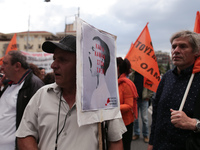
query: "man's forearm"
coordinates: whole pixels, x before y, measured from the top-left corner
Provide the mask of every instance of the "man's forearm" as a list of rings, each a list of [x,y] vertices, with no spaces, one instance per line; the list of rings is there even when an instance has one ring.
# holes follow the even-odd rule
[[[38,150],[37,142],[36,141],[34,137],[30,136],[23,138],[17,138],[17,142],[18,148],[20,150]]]
[[[118,140],[120,141],[113,142],[109,142],[109,150],[123,150],[123,144],[122,140]]]
[[[153,145],[150,145],[149,143],[147,150],[153,150]]]

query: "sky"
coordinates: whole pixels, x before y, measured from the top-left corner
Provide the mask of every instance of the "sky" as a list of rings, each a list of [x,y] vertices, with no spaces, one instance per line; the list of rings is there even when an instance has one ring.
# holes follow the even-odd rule
[[[44,2],[44,0],[0,0],[0,33],[11,33],[29,31],[45,31],[54,33],[60,32],[64,32],[65,23],[71,23],[75,20],[74,16],[78,14],[78,8],[80,8],[79,15],[80,18],[89,24],[97,28],[113,34],[117,36],[117,56],[123,57],[128,53],[131,43],[134,43],[147,23],[149,21],[148,27],[155,52],[156,51],[170,52],[170,48],[171,48],[169,40],[172,34],[181,30],[193,30],[197,11],[200,11],[200,0],[100,0],[52,0],[49,2]]]

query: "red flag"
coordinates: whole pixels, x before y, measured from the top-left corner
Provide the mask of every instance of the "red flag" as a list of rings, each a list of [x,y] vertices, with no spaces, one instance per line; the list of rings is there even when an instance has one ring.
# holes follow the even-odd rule
[[[16,40],[17,42],[16,37],[17,37],[16,33],[15,33],[12,38],[9,44],[5,53],[5,55],[10,51],[17,50],[17,44]],[[0,59],[0,65],[2,65],[3,61],[3,57],[1,58]]]
[[[194,30],[194,32],[199,33],[200,33],[200,16],[199,11],[197,11],[196,16]]]
[[[153,47],[150,35],[148,28],[148,22],[145,27],[134,44],[132,42],[130,49],[125,58],[126,58],[130,61],[132,69],[144,76],[144,87],[147,88],[152,91],[156,92],[158,85],[160,81],[160,74]]]

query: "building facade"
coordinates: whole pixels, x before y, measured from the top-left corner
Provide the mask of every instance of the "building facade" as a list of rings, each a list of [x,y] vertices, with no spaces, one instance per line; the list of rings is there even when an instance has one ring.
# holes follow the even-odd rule
[[[42,43],[46,41],[47,40],[57,40],[57,37],[53,34],[49,32],[43,31],[30,31],[28,32],[20,32],[16,33],[17,35],[17,46],[18,50],[21,50],[29,52],[42,52]],[[4,56],[5,53],[8,45],[10,42],[10,41],[15,33],[3,34],[2,32],[0,35],[0,57]]]
[[[18,32],[17,35],[17,46],[18,50],[20,50],[30,52],[42,52],[42,44],[46,41],[52,41],[57,42],[61,39],[70,34],[72,35],[76,35],[76,33],[74,23],[72,24],[67,24],[65,27],[65,28],[64,32],[59,32],[55,34],[45,31],[34,31]],[[5,33],[0,33],[0,58],[5,55],[5,52],[10,41],[15,33],[3,34]]]

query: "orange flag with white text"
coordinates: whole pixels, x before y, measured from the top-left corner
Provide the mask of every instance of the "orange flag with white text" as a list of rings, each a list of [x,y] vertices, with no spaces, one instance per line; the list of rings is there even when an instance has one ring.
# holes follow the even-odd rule
[[[197,11],[196,16],[194,28],[194,32],[199,33],[200,33],[200,15],[199,11]]]
[[[130,61],[132,69],[144,76],[144,87],[147,88],[152,91],[156,92],[158,85],[160,81],[160,74],[156,58],[152,44],[151,38],[150,35],[148,28],[148,22],[145,27],[134,44],[132,42],[130,49],[125,58],[126,58]]]
[[[12,38],[6,50],[5,55],[10,51],[17,50],[17,39],[16,41],[17,34],[15,33]],[[0,59],[0,65],[2,65],[3,61],[3,57],[1,58]]]

